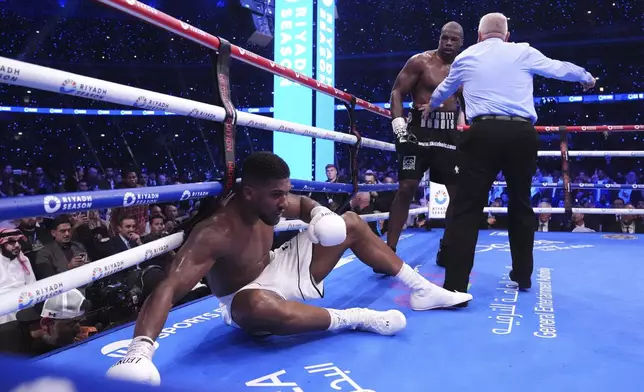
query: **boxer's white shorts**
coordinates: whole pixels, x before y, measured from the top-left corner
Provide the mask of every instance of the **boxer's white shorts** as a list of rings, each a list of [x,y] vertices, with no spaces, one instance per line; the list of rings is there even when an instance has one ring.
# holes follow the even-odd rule
[[[317,299],[323,297],[323,282],[316,283],[310,272],[310,267],[312,259],[313,244],[309,239],[305,230],[270,253],[271,261],[257,279],[242,288],[236,292],[218,299],[225,308],[223,310],[224,320],[230,325],[238,327],[232,320],[230,316],[230,308],[236,294],[243,290],[252,289],[260,289],[274,292],[286,300],[296,300],[303,301],[311,299]]]

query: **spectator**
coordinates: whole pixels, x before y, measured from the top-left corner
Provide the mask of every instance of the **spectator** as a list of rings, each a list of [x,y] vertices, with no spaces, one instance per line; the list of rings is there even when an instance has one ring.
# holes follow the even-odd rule
[[[618,216],[618,220],[614,221],[612,220],[602,227],[602,231],[611,233],[640,234],[644,234],[644,224],[637,220],[637,215],[627,214],[625,215]],[[631,204],[627,204],[622,208],[629,209],[634,209],[634,206]]]
[[[113,236],[106,241],[102,242],[100,247],[103,257],[107,257],[130,249],[143,244],[140,236],[137,231],[137,223],[134,217],[130,216],[122,216],[118,221],[116,227],[117,235]]]
[[[145,231],[149,216],[149,210],[147,205],[134,205],[136,206],[115,208],[111,209],[110,226],[112,236],[118,235],[118,223],[122,217],[127,216],[132,217],[136,223],[136,231],[139,233],[144,233]],[[125,179],[119,188],[139,188],[142,186],[138,184],[138,177],[136,171],[133,169],[125,169],[124,171]]]
[[[553,219],[552,214],[548,213],[540,213],[537,217],[536,227],[536,231],[541,232],[559,232],[563,231],[563,222],[557,218]],[[545,208],[549,209],[552,208],[551,204],[546,202],[541,202],[537,208]]]
[[[1,249],[0,262],[0,294],[25,285],[36,282],[36,279],[32,267],[28,259],[22,252],[20,243],[27,240],[18,229],[0,229],[0,245]],[[16,319],[15,312],[4,316],[0,316],[0,325]]]
[[[44,303],[40,312],[37,306],[18,311],[17,319],[12,326],[7,326],[0,331],[1,351],[28,356],[38,356],[85,339],[92,334],[97,332],[96,328],[80,326],[90,305],[81,292],[75,288],[71,290],[48,299]]]
[[[583,233],[593,232],[597,231],[587,227],[586,227],[584,219],[584,214],[576,213],[575,212],[572,216],[572,221],[573,225],[572,232],[579,233]]]
[[[36,260],[31,256],[35,256],[35,252],[39,251],[43,246],[53,241],[53,239],[47,229],[38,223],[39,218],[30,217],[30,218],[21,218],[17,228],[22,232],[26,239],[25,241],[21,243],[22,249],[26,256],[32,260]]]
[[[51,234],[54,239],[54,241],[45,246],[37,253],[36,258],[35,269],[36,277],[40,280],[81,266],[91,261],[83,244],[72,240],[72,225],[70,219],[65,214],[57,217],[53,220]]]

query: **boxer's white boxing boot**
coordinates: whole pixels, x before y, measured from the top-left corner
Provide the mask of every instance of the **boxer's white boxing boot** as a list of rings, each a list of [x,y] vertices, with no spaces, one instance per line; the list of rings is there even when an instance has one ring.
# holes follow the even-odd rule
[[[154,341],[147,337],[140,336],[133,339],[128,348],[126,356],[120,360],[108,370],[106,375],[111,378],[130,381],[157,386],[160,385],[160,375],[152,360],[155,350]]]
[[[394,335],[406,327],[406,318],[403,313],[397,310],[379,311],[363,308],[352,308],[347,310],[326,309],[331,314],[331,323],[328,330],[333,331],[348,329],[375,333],[381,335],[390,336]]]
[[[474,298],[470,293],[453,292],[449,291],[437,285],[433,285],[432,287],[421,289],[417,289],[412,292],[410,298],[410,304],[413,310],[419,311],[452,307],[469,302]]]
[[[411,308],[418,311],[442,308],[448,308],[468,302],[473,299],[472,295],[467,293],[453,292],[447,290],[430,282],[407,264],[404,264],[396,277],[404,284],[412,290],[410,301]]]

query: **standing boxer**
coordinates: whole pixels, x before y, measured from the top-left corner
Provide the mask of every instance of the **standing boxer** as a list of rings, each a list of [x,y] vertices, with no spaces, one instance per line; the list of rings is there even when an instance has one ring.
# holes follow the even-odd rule
[[[418,187],[423,174],[431,167],[430,176],[432,182],[446,184],[450,198],[454,198],[456,177],[459,173],[456,147],[457,125],[464,125],[464,116],[455,96],[448,98],[439,110],[428,120],[421,119],[422,111],[428,104],[433,91],[448,75],[451,64],[459,52],[463,42],[463,28],[456,22],[448,22],[441,30],[438,49],[415,55],[409,59],[397,77],[391,95],[392,126],[396,139],[396,150],[398,154],[399,176],[399,188],[391,206],[387,238],[388,245],[395,251],[403,226],[407,219],[411,201]],[[411,92],[413,103],[408,122],[403,116],[403,98]],[[448,206],[446,219],[450,220],[451,210]],[[437,257],[437,263],[441,264]]]

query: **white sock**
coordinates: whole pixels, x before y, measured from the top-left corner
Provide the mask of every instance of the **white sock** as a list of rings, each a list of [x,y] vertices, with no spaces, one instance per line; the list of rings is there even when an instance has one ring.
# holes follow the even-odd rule
[[[355,327],[356,324],[355,315],[356,312],[351,312],[351,309],[341,310],[336,309],[324,308],[329,312],[331,320],[328,331],[336,331],[349,328]]]
[[[430,289],[434,286],[430,282],[412,268],[404,262],[402,268],[396,276],[403,284],[412,289]]]

